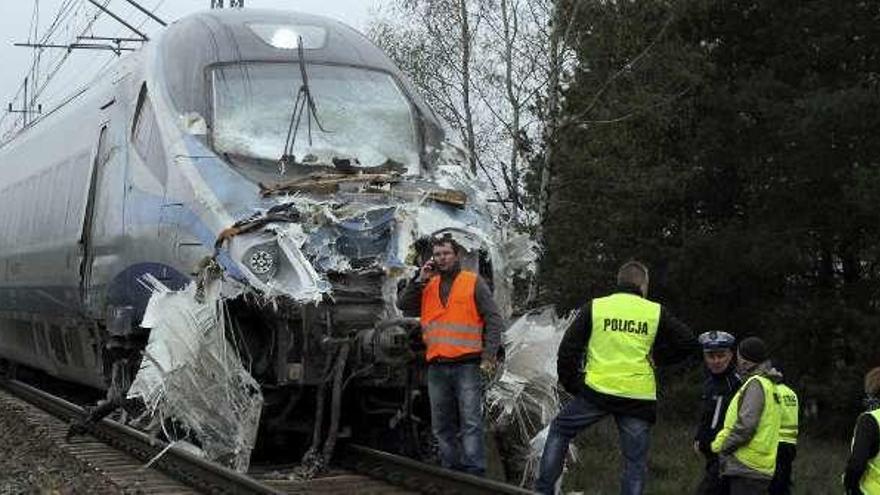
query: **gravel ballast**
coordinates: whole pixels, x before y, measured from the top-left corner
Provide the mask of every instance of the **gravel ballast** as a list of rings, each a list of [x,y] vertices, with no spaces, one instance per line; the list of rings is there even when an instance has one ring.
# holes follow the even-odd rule
[[[114,494],[123,493],[104,476],[96,472],[79,460],[61,450],[45,433],[46,426],[40,424],[28,416],[30,406],[0,389],[0,494],[42,493],[51,494]]]

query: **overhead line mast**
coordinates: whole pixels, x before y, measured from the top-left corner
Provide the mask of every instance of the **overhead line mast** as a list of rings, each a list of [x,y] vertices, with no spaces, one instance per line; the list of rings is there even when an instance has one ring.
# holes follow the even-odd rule
[[[13,108],[13,103],[8,103],[6,115],[13,114],[21,114],[23,127],[27,127],[30,122],[29,115],[42,113],[42,105],[35,103],[40,91],[37,90],[38,80],[39,60],[42,49],[49,48],[65,49],[69,53],[75,49],[102,50],[112,51],[118,56],[124,51],[134,51],[135,48],[122,45],[126,42],[143,42],[149,39],[146,34],[106,7],[110,0],[104,0],[102,4],[95,0],[87,0],[92,4],[137,35],[139,37],[108,36],[87,36],[85,31],[72,42],[64,44],[48,42],[50,37],[61,20],[69,15],[74,5],[74,0],[67,0],[60,8],[47,32],[42,39],[37,40],[37,32],[39,21],[39,1],[35,0],[32,18],[33,34],[33,42],[29,31],[28,43],[12,43],[15,46],[35,48],[35,57],[30,70],[24,80],[23,88],[24,94],[22,108]],[[150,10],[144,7],[134,0],[124,0],[162,26],[167,26],[167,23],[158,17]],[[28,82],[34,86],[31,98],[28,98]],[[113,43],[83,43],[82,40],[97,41],[108,41]],[[50,76],[50,79],[60,65],[60,62]],[[49,82],[47,78],[40,90]],[[13,97],[13,101],[18,98],[19,92]],[[243,0],[238,0],[237,4],[243,5]],[[0,124],[6,119],[0,117]],[[236,4],[236,0],[231,0],[232,5]],[[97,14],[92,21],[97,20]],[[66,59],[66,54],[61,62]]]

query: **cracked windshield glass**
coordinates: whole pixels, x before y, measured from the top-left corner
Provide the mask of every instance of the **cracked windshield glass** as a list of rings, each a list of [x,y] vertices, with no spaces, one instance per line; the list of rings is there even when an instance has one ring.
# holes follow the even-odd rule
[[[404,165],[409,173],[418,173],[419,153],[412,108],[392,77],[382,72],[349,67],[307,64],[306,69],[309,89],[315,106],[315,113],[305,108],[299,118],[293,118],[297,97],[302,87],[301,67],[297,64],[253,63],[217,67],[212,72],[214,115],[213,145],[215,149],[226,156],[247,175],[258,180],[277,178],[282,172],[278,163],[285,149],[285,141],[293,119],[295,141],[288,155],[295,157],[295,164],[286,167],[286,175],[297,175],[315,171],[322,166],[332,166],[333,158],[356,159],[360,167],[372,167],[396,163]]]

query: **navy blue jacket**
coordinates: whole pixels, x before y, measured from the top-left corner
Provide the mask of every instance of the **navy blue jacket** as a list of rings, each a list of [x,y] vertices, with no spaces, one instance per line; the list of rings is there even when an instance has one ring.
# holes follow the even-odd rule
[[[700,450],[708,457],[712,455],[710,445],[717,434],[722,428],[726,411],[732,398],[740,387],[742,382],[736,371],[735,359],[732,359],[726,370],[720,374],[715,375],[707,371],[707,377],[703,383],[702,404],[702,410],[699,424],[694,439],[699,445]]]

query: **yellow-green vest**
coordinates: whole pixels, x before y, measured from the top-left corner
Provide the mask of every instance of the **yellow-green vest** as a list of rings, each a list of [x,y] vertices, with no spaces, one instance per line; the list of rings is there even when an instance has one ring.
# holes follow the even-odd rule
[[[873,458],[870,459],[860,481],[860,489],[864,494],[871,495],[880,494],[880,453]],[[876,409],[867,413],[865,413],[874,418],[879,430],[880,428],[880,409]],[[852,439],[854,443],[855,438]]]
[[[799,426],[799,404],[797,395],[791,388],[784,384],[780,383],[776,385],[776,389],[779,396],[781,407],[781,420],[779,437],[779,441],[796,445],[797,441]]]
[[[634,294],[616,293],[606,297],[594,299],[591,306],[592,318],[592,328],[586,351],[585,383],[595,391],[619,397],[646,400],[656,400],[656,384],[653,367],[648,358],[657,333],[661,306]]]
[[[781,418],[781,408],[775,384],[765,377],[756,375],[749,378],[740,388],[732,399],[726,413],[722,429],[711,444],[712,451],[718,453],[737,420],[742,393],[753,380],[758,380],[764,392],[764,407],[755,433],[748,443],[739,447],[733,454],[736,459],[748,467],[772,477],[775,471],[777,448]]]

